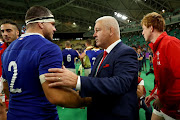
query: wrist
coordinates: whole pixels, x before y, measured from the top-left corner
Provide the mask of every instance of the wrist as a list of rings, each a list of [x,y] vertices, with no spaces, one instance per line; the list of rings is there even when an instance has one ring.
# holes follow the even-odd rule
[[[144,95],[140,97],[140,100],[145,99],[145,96]]]
[[[77,76],[76,83],[76,87],[75,85],[76,90],[79,90],[80,92],[81,87],[81,83],[80,76]]]
[[[78,76],[76,74],[75,79],[75,84],[73,88],[76,88],[78,79]]]
[[[81,106],[84,107],[85,107],[91,104],[92,100],[92,98],[90,97],[84,97],[86,98],[82,98]]]

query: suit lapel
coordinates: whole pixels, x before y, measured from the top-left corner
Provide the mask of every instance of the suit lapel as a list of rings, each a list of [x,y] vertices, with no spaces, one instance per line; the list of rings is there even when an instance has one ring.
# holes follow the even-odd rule
[[[112,58],[113,58],[114,52],[116,52],[116,51],[122,44],[122,42],[119,43],[112,49],[103,62],[100,67],[97,73],[97,76],[99,72],[100,74],[100,72],[103,68],[103,66],[110,63]],[[102,57],[101,56],[101,58],[102,58]],[[100,60],[101,60],[101,59],[100,58]],[[99,62],[100,62],[100,61],[99,60]]]

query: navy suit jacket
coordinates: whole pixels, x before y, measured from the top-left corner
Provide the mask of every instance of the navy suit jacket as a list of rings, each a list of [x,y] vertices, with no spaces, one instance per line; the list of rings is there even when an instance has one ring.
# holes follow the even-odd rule
[[[138,112],[138,104],[136,91],[137,91],[138,69],[137,53],[130,47],[120,42],[114,47],[103,62],[99,69],[96,76],[95,77],[97,67],[102,58],[103,54],[102,52],[97,58],[93,68],[89,77],[85,77],[81,76],[81,89],[80,96],[83,97],[92,97],[92,104],[87,107],[87,119],[90,120],[136,120],[137,118],[136,119]]]

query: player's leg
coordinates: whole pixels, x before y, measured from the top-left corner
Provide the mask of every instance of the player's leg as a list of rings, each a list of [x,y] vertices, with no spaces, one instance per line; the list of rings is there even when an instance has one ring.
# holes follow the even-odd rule
[[[153,113],[151,119],[152,120],[165,120],[162,114],[162,112],[160,112],[155,109],[153,109]]]

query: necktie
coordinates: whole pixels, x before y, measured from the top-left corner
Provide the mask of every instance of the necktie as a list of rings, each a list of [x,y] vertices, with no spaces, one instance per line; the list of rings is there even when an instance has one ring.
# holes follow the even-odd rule
[[[96,71],[98,71],[100,67],[108,53],[106,52],[108,51],[104,51],[103,57],[98,67],[98,70]]]

